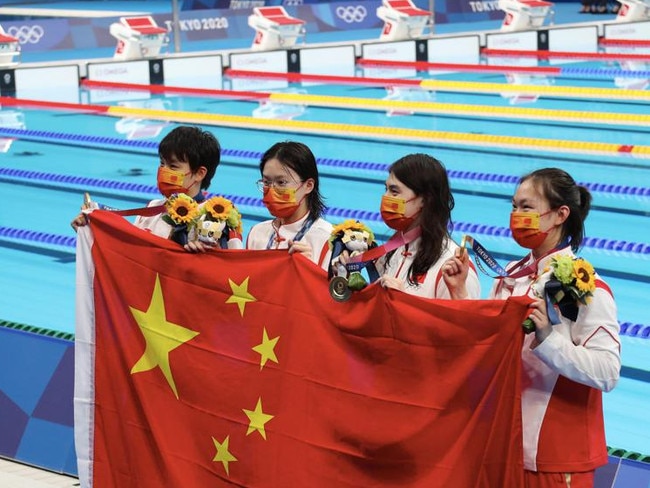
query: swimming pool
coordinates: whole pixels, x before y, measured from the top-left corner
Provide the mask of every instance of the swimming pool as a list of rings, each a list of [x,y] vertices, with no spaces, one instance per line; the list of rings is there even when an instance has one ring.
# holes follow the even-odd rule
[[[83,192],[88,190],[96,201],[118,208],[138,207],[155,197],[156,144],[175,123],[147,118],[149,108],[162,109],[172,114],[191,113],[199,120],[207,114],[245,117],[251,123],[266,121],[265,129],[210,127],[221,141],[225,154],[209,191],[231,197],[243,213],[245,229],[268,216],[254,183],[259,176],[257,163],[262,152],[278,140],[297,139],[310,146],[318,159],[329,220],[336,223],[351,215],[368,223],[382,240],[389,234],[377,213],[388,164],[409,152],[428,152],[447,166],[456,200],[453,235],[458,241],[464,232],[478,238],[502,263],[522,254],[507,232],[510,201],[517,177],[538,167],[559,166],[593,190],[593,210],[587,222],[587,242],[581,254],[592,262],[614,290],[623,327],[623,379],[613,392],[604,396],[609,445],[650,453],[650,431],[644,418],[650,391],[649,322],[644,306],[650,282],[650,232],[646,223],[650,209],[650,160],[644,153],[616,150],[595,151],[598,144],[640,148],[649,146],[650,123],[621,123],[625,115],[644,117],[649,99],[613,98],[612,93],[621,91],[605,63],[565,63],[591,74],[537,78],[535,82],[555,88],[548,96],[513,98],[505,73],[460,73],[416,72],[409,77],[434,82],[470,83],[470,92],[403,87],[387,82],[385,86],[320,82],[288,83],[271,91],[294,98],[259,101],[225,99],[219,96],[153,95],[144,92],[122,103],[142,111],[143,117],[120,118],[79,112],[2,106],[0,132],[6,151],[0,154],[0,189],[7,202],[0,215],[0,264],[3,270],[0,319],[65,332],[74,332],[74,234],[68,224],[80,207]],[[414,110],[373,108],[371,102],[383,101],[415,101],[424,104]],[[600,122],[565,121],[557,115],[560,110],[602,115]],[[327,106],[331,98],[318,105],[312,96],[356,99],[361,108]],[[487,116],[468,115],[460,106],[488,107]],[[594,90],[591,98],[570,96],[573,87]],[[501,83],[504,92],[480,92],[483,85]],[[488,294],[491,278],[481,276],[484,297]],[[341,133],[331,135],[328,128],[340,125]],[[79,102],[93,97],[82,90]],[[549,118],[542,110],[554,110],[556,115]],[[550,138],[558,144],[544,144]]]

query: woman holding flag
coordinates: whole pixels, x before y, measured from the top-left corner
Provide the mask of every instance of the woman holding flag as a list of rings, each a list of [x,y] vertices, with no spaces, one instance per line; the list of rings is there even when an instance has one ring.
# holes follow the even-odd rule
[[[157,187],[164,198],[154,199],[147,204],[147,208],[133,209],[124,211],[112,210],[123,216],[137,215],[133,223],[136,227],[163,238],[169,238],[182,245],[189,252],[203,252],[216,248],[242,249],[243,245],[240,225],[226,226],[221,233],[222,237],[217,243],[207,244],[197,239],[188,239],[188,235],[197,233],[191,228],[200,214],[201,209],[211,208],[211,203],[217,201],[219,208],[228,210],[240,221],[239,213],[231,202],[221,197],[208,200],[206,194],[221,160],[221,147],[217,138],[210,132],[195,126],[181,125],[170,131],[158,144],[159,165],[157,175]],[[76,233],[78,228],[88,224],[87,214],[94,208],[103,208],[99,204],[88,201],[70,224]],[[180,218],[186,222],[174,221]]]
[[[333,226],[321,217],[325,207],[319,188],[319,176],[315,158],[311,150],[300,142],[286,141],[276,143],[263,154],[260,164],[261,179],[256,182],[263,195],[263,202],[273,218],[257,224],[251,228],[247,238],[246,248],[255,250],[272,249],[287,249],[289,254],[298,253],[303,255],[326,270],[328,269],[330,252],[328,242]]]
[[[454,202],[445,168],[437,159],[425,154],[416,153],[404,156],[390,166],[380,209],[382,217],[387,226],[396,231],[392,238],[382,246],[387,252],[376,260],[375,266],[382,286],[403,291],[410,294],[428,298],[458,298],[447,284],[447,280],[451,278],[453,284],[462,279],[465,298],[480,298],[480,283],[466,253],[450,238],[449,227]],[[467,265],[467,269],[462,277],[447,274],[442,265],[453,256]]]
[[[601,394],[614,388],[619,378],[621,366],[619,332],[615,301],[607,284],[601,280],[588,262],[574,256],[584,237],[584,222],[590,209],[591,195],[587,188],[578,185],[568,173],[558,168],[545,168],[533,172],[521,178],[512,201],[513,208],[509,222],[513,237],[520,246],[532,250],[524,258],[501,269],[475,240],[472,246],[491,268],[500,275],[495,281],[490,297],[500,299],[526,294],[533,299],[530,316],[523,325],[530,332],[525,338],[522,351],[523,373],[522,408],[525,488],[567,487],[580,488],[593,486],[595,469],[608,461],[604,430]],[[456,259],[451,259],[445,265],[450,275],[462,275],[467,265]],[[465,293],[461,280],[457,281],[455,294],[462,297]]]

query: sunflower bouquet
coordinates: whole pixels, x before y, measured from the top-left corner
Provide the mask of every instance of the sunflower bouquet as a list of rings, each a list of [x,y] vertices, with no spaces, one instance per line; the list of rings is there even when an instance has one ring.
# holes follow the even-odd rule
[[[225,236],[226,240],[232,234],[240,237],[242,233],[242,224],[241,215],[235,206],[229,199],[219,196],[214,196],[206,201],[202,207],[200,214],[197,220],[197,236],[198,240],[210,245],[216,245]],[[227,233],[223,233],[225,229],[228,229]],[[227,246],[222,243],[222,248]]]
[[[190,240],[198,240],[210,245],[222,244],[223,249],[231,233],[241,237],[242,229],[241,215],[232,202],[224,197],[215,196],[207,200],[203,205],[199,205],[194,199],[185,194],[174,194],[165,201],[166,212],[161,218],[173,227],[169,238],[182,245],[186,245]],[[227,228],[229,232],[223,232]],[[226,242],[222,242],[224,237]]]
[[[187,244],[190,230],[194,228],[199,217],[200,213],[198,204],[194,199],[185,194],[174,194],[165,201],[166,212],[162,217],[163,220],[173,227],[169,238],[182,245]]]
[[[595,272],[593,266],[587,261],[581,258],[575,258],[570,255],[561,255],[551,259],[550,267],[543,271],[551,273],[549,279],[544,285],[543,290],[535,290],[537,296],[547,296],[547,303],[551,306],[556,305],[563,316],[574,322],[577,318],[579,305],[588,305],[595,290]],[[535,327],[531,319],[526,319],[522,325],[527,333],[534,331]],[[548,310],[550,321],[555,323],[560,322],[554,310]]]

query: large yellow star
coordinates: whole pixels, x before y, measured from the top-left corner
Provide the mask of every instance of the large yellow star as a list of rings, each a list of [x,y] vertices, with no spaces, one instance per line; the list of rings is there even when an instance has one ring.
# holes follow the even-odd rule
[[[260,354],[260,370],[262,370],[267,361],[270,360],[278,364],[278,361],[274,349],[279,339],[279,336],[272,339],[269,339],[266,329],[264,327],[263,334],[262,343],[252,348],[256,352]]]
[[[249,420],[250,420],[248,429],[246,435],[248,435],[255,431],[258,431],[262,437],[262,438],[266,440],[265,424],[269,421],[275,416],[264,413],[262,409],[262,402],[260,397],[258,401],[254,411],[243,409],[244,413],[248,416]]]
[[[131,369],[131,374],[148,371],[156,367],[160,368],[177,399],[178,394],[169,363],[169,352],[195,337],[199,333],[168,321],[166,317],[164,299],[158,274],[156,276],[155,284],[150,304],[146,312],[129,307],[146,341],[146,347],[144,353]]]
[[[227,436],[221,444],[213,437],[212,438],[214,444],[216,448],[217,452],[213,460],[214,462],[219,461],[222,463],[226,473],[229,477],[229,467],[228,463],[237,461],[237,458],[232,455],[229,451],[229,436]]]
[[[239,286],[233,281],[229,278],[229,284],[233,293],[226,301],[226,303],[237,303],[241,316],[243,317],[246,302],[256,301],[257,299],[248,292],[248,283],[249,277],[247,277]]]

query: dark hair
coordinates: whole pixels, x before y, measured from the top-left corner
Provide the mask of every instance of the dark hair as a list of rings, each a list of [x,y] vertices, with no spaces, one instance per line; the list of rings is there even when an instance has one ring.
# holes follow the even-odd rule
[[[451,223],[451,212],[454,207],[454,199],[450,189],[447,173],[445,168],[440,161],[426,154],[417,153],[407,155],[399,159],[389,167],[389,172],[416,194],[423,199],[423,205],[420,216],[421,240],[418,250],[409,271],[409,283],[413,284],[417,282],[417,277],[426,273],[429,269],[442,255],[445,241],[449,236],[449,227]],[[387,260],[391,257],[393,253],[388,253]]]
[[[211,133],[203,130],[197,127],[189,126],[179,126],[174,129],[165,136],[161,141],[158,148],[158,153],[161,158],[169,159],[174,155],[179,161],[188,162],[192,172],[196,172],[203,165],[207,170],[206,174],[201,183],[201,189],[206,189],[208,188],[220,162],[221,148],[217,138]]]
[[[568,240],[573,250],[577,251],[583,241],[585,234],[584,224],[590,209],[592,197],[589,191],[586,187],[577,184],[573,178],[564,170],[556,168],[544,168],[532,172],[520,178],[519,184],[530,179],[540,190],[543,196],[548,200],[551,209],[556,209],[562,206],[567,206],[571,211],[562,226],[561,237],[561,242]]]
[[[299,142],[289,141],[285,141],[276,143],[265,152],[261,159],[259,167],[262,175],[266,162],[272,159],[276,159],[284,166],[291,169],[300,177],[301,181],[305,181],[311,178],[314,182],[314,186],[312,192],[307,195],[307,202],[310,218],[313,220],[320,218],[325,208],[324,202],[319,190],[319,177],[317,165],[315,158],[311,150],[306,145]]]

